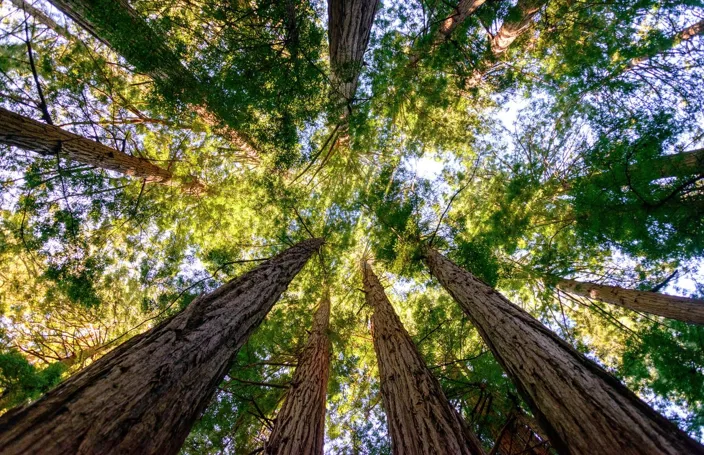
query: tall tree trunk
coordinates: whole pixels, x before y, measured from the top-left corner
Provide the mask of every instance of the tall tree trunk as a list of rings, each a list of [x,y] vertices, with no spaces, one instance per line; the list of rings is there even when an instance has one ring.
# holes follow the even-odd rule
[[[651,454],[704,454],[704,448],[638,398],[634,393],[596,364],[583,356],[534,318],[490,287],[453,263],[433,249],[427,248],[425,260],[431,272],[460,305],[526,401],[553,446],[562,454],[644,455]]]
[[[433,46],[439,45],[449,40],[454,30],[475,12],[487,0],[460,0],[452,15],[448,16],[440,22],[440,25],[433,38]],[[422,57],[420,52],[413,52],[410,57],[410,65],[415,65]]]
[[[280,410],[277,415],[274,426],[264,452],[269,455],[296,455],[300,454],[323,455],[327,383],[328,383],[330,359],[330,341],[328,335],[330,312],[330,300],[327,294],[321,301],[314,317],[313,329],[298,362],[290,389]]]
[[[441,22],[436,35],[436,43],[447,41],[456,28],[460,25],[478,9],[487,0],[460,0],[453,14],[446,18]]]
[[[349,109],[349,103],[353,100],[358,83],[359,76],[363,63],[363,57],[369,44],[371,30],[380,0],[328,0],[328,26],[330,63],[332,74],[332,84],[334,95],[342,103],[346,105],[346,115]]]
[[[582,282],[570,279],[560,279],[557,283],[558,288],[569,293],[602,301],[607,303],[637,311],[656,315],[689,323],[704,324],[704,300],[670,295],[653,292],[627,289],[619,287],[586,282]]]
[[[624,69],[624,71],[630,71],[642,63],[660,54],[670,50],[679,44],[690,40],[697,36],[704,35],[704,19],[699,21],[686,27],[670,37],[669,39],[663,40],[656,46],[649,50],[645,55],[631,60]]]
[[[520,414],[519,415],[513,414],[509,419],[501,430],[493,448],[489,455],[551,455],[549,442],[538,434],[535,427],[531,423],[527,416]]]
[[[185,310],[148,331],[131,339],[58,386],[32,405],[13,410],[0,417],[0,446],[4,455],[35,453],[50,454],[115,454],[119,453],[174,454],[178,452],[192,425],[205,407],[238,350],[261,322],[291,281],[322,243],[321,238],[302,242],[211,293],[195,299]]]
[[[491,41],[491,51],[496,56],[502,55],[517,38],[530,29],[534,18],[548,1],[546,0],[518,0],[516,6],[510,11],[509,15]]]
[[[619,184],[627,184],[632,181],[641,181],[646,178],[650,179],[654,179],[674,177],[683,177],[693,175],[704,175],[704,148],[673,154],[660,156],[652,159],[645,163],[639,165],[625,166],[619,167],[613,172],[596,174],[593,179],[603,179],[604,183],[612,185],[614,181]]]
[[[207,84],[197,78],[181,61],[178,55],[166,44],[165,39],[146,22],[129,4],[126,0],[48,0],[56,7],[91,34],[121,55],[132,65],[156,81],[163,92],[193,106],[195,112],[220,135],[226,138],[253,159],[257,157],[257,152],[249,138],[234,129],[223,116],[222,110],[212,106],[212,96],[208,95]]]
[[[363,263],[363,279],[366,302],[374,311],[371,319],[373,341],[378,363],[382,397],[394,454],[484,454],[480,442],[467,427],[445,396],[439,384],[427,367],[422,357],[394,311],[378,279],[374,274],[369,264]]]
[[[204,190],[204,186],[196,180],[189,182],[181,182],[175,179],[171,172],[153,164],[145,159],[132,156],[118,150],[61,129],[9,111],[0,107],[0,143],[6,144],[45,155],[58,156],[97,167],[145,179],[148,182],[174,186],[179,185],[184,191],[192,193],[199,193]]]
[[[67,29],[60,25],[45,13],[24,0],[10,0],[11,3],[17,8],[27,13],[40,23],[44,24],[58,35],[62,36],[68,39],[71,37]]]

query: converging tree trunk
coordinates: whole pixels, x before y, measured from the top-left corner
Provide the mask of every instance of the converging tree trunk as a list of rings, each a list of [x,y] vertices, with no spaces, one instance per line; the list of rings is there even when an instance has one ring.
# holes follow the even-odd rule
[[[192,193],[199,193],[204,190],[204,186],[196,180],[185,182],[175,179],[171,172],[153,164],[147,159],[132,156],[118,150],[61,129],[9,111],[0,107],[0,143],[6,144],[45,155],[61,157],[131,176],[142,178],[149,182],[181,187],[184,191]]]
[[[516,6],[511,9],[509,15],[491,41],[491,51],[496,56],[503,54],[514,41],[520,36],[529,30],[535,16],[539,13],[541,9],[547,2],[547,0],[518,0]]]
[[[168,454],[177,453],[193,424],[205,407],[238,350],[262,321],[288,285],[322,243],[322,239],[312,239],[300,243],[208,294],[198,297],[186,309],[143,334],[136,336],[61,384],[31,405],[13,410],[0,417],[0,446],[4,455],[35,453],[50,454],[115,454],[119,453]]]
[[[512,414],[501,430],[489,455],[549,455],[551,454],[549,441],[538,434],[535,428],[531,423],[527,416],[520,414]]]
[[[328,25],[330,64],[332,75],[331,81],[334,95],[340,103],[345,105],[345,115],[349,113],[349,106],[354,97],[363,63],[363,57],[369,43],[371,30],[380,0],[328,0]]]
[[[614,286],[578,281],[570,279],[560,279],[557,283],[558,288],[568,293],[590,298],[636,311],[652,314],[689,323],[704,324],[704,300],[663,294],[656,292],[633,290]]]
[[[704,454],[704,448],[669,421],[653,410],[620,382],[600,367],[585,357],[527,313],[470,273],[462,269],[429,247],[426,251],[425,261],[431,272],[460,305],[528,404],[551,443],[562,454],[645,455],[654,454]]]
[[[314,317],[313,329],[298,362],[291,385],[284,402],[276,417],[274,427],[264,452],[270,455],[296,455],[300,454],[323,455],[327,383],[328,383],[330,359],[330,341],[327,333],[330,319],[330,300],[328,294],[321,301]]]
[[[394,454],[484,454],[481,444],[448,401],[439,384],[427,367],[422,357],[399,319],[385,294],[382,286],[369,264],[363,263],[363,280],[366,303],[374,310],[371,320],[373,341],[378,363],[382,397]]]
[[[229,140],[252,159],[256,158],[258,154],[250,139],[234,128],[223,115],[223,110],[213,106],[211,102],[218,97],[209,96],[207,84],[197,78],[183,63],[178,56],[166,43],[165,38],[152,28],[126,0],[49,0],[52,4],[88,32],[114,50],[140,71],[155,80],[163,92],[193,106],[196,113],[219,134]]]

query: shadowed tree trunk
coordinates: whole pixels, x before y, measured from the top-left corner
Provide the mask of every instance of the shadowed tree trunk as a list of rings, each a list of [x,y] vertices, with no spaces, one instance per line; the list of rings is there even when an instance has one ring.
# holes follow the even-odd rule
[[[422,357],[399,319],[385,294],[382,286],[369,264],[363,263],[363,279],[366,302],[374,310],[371,319],[373,340],[378,363],[382,397],[394,454],[484,454],[481,444],[447,400],[438,382],[428,369]]]
[[[689,323],[704,324],[704,300],[669,295],[656,292],[633,290],[614,286],[604,285],[567,279],[560,279],[557,283],[558,288],[568,293],[590,298],[636,311],[652,314]]]
[[[535,427],[527,416],[513,414],[508,420],[501,430],[497,439],[489,455],[551,455],[549,442],[538,434]]]
[[[181,187],[185,192],[200,193],[204,190],[204,186],[196,180],[189,182],[181,182],[175,179],[171,172],[153,164],[148,160],[130,155],[97,142],[63,130],[59,128],[6,110],[0,107],[0,143],[6,144],[45,155],[58,156],[97,167],[144,179],[148,182]]]
[[[490,287],[433,250],[427,248],[425,261],[431,272],[460,305],[526,401],[553,446],[562,454],[645,455],[654,454],[704,454],[704,448],[669,421],[652,409],[621,383],[593,362],[587,359],[534,318]]]
[[[449,40],[454,30],[476,11],[486,0],[460,0],[452,15],[448,16],[440,22],[440,25],[433,38],[432,43],[433,48]],[[422,57],[421,53],[416,51],[412,53],[409,60],[411,65],[415,65]]]
[[[323,455],[327,383],[328,383],[330,359],[330,341],[327,334],[330,315],[330,300],[327,294],[321,301],[314,317],[313,329],[298,362],[290,388],[275,421],[274,427],[264,451],[267,455],[296,455],[300,454]]]
[[[195,112],[220,135],[226,138],[253,159],[257,157],[257,152],[248,138],[228,124],[228,119],[223,114],[223,110],[212,105],[213,97],[208,95],[207,83],[199,80],[182,62],[179,57],[165,42],[165,38],[152,28],[129,4],[126,0],[49,0],[52,4],[88,32],[114,50],[140,71],[155,80],[163,92],[193,106]]]
[[[288,285],[322,243],[321,238],[302,242],[210,293],[194,300],[185,310],[161,323],[147,332],[131,339],[58,386],[32,405],[15,409],[0,417],[0,446],[4,455],[37,453],[48,454],[115,454],[119,453],[166,454],[177,453],[195,421],[204,409],[217,386],[221,381],[238,350],[262,321]]]
[[[592,177],[598,181],[603,179],[604,183],[611,184],[615,182],[619,184],[627,184],[631,181],[639,181],[673,177],[682,177],[692,175],[704,174],[704,149],[697,149],[679,153],[659,156],[639,165],[635,165],[618,167],[612,172],[598,174]]]
[[[511,9],[509,15],[491,41],[491,51],[496,56],[503,54],[514,41],[521,35],[529,30],[534,18],[548,1],[546,0],[519,0],[515,7]]]
[[[380,0],[328,0],[328,25],[330,64],[332,73],[331,81],[334,95],[346,107],[344,116],[349,114],[349,106],[354,97],[357,88],[359,76],[363,63],[363,57],[369,43],[371,30]]]

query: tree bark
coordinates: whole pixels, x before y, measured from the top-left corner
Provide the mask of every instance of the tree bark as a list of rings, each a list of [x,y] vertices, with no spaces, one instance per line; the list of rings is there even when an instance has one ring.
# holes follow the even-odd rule
[[[528,418],[524,415],[517,415],[513,414],[509,419],[506,424],[501,430],[496,442],[489,455],[551,455],[549,442],[538,434]]]
[[[539,13],[541,9],[547,2],[547,0],[518,0],[517,4],[513,9],[498,31],[491,40],[491,50],[494,56],[498,56],[504,53],[515,40],[529,29],[533,22],[534,17]],[[518,19],[511,19],[515,15]]]
[[[295,455],[302,454],[323,455],[327,387],[330,361],[330,341],[328,337],[328,330],[330,314],[330,297],[326,295],[321,301],[315,315],[313,328],[297,365],[291,386],[276,418],[275,423],[264,452],[269,455]]]
[[[363,263],[363,279],[366,302],[374,311],[371,319],[373,341],[378,363],[382,397],[394,454],[484,454],[481,444],[448,401],[439,384],[427,367],[421,355],[403,326],[385,294],[382,286],[369,264]]]
[[[691,175],[704,174],[704,148],[673,154],[660,156],[649,161],[646,166],[638,165],[634,166],[630,166],[618,172],[600,174],[594,178],[604,177],[607,181],[615,181],[618,183],[627,183],[631,180],[643,180],[643,175],[652,176],[656,179],[674,177],[682,177]]]
[[[348,105],[353,99],[357,88],[359,76],[363,63],[363,57],[369,43],[371,30],[376,12],[378,8],[379,0],[328,0],[328,25],[330,64],[332,73],[332,85],[335,96],[340,98],[340,102]]]
[[[442,21],[436,35],[436,43],[447,41],[456,28],[460,25],[478,9],[487,0],[460,0],[453,14],[446,18]]]
[[[642,63],[662,53],[672,49],[679,44],[690,40],[697,36],[704,35],[704,19],[703,19],[691,25],[686,27],[680,31],[650,50],[647,54],[631,60],[624,69],[624,71],[630,71]]]
[[[146,159],[132,156],[118,150],[61,129],[9,111],[0,107],[0,143],[6,144],[45,155],[64,157],[68,159],[131,176],[142,178],[149,183],[157,183],[172,186],[179,186],[186,192],[198,194],[204,191],[204,186],[196,180],[189,182],[182,182],[174,178],[171,172],[153,164]]]
[[[57,23],[50,17],[42,11],[36,8],[24,0],[9,0],[16,8],[25,12],[52,30],[58,35],[68,39],[71,37],[67,29]]]
[[[634,393],[596,364],[583,356],[534,318],[491,288],[432,249],[427,248],[425,261],[431,272],[459,304],[478,330],[480,334],[527,403],[553,446],[562,454],[644,455],[653,454],[704,454],[704,448],[638,398]]]
[[[670,295],[653,292],[627,289],[619,287],[586,282],[582,282],[570,279],[560,279],[557,284],[558,288],[568,293],[590,298],[636,311],[652,314],[693,324],[704,324],[704,300]]]
[[[449,40],[454,30],[476,11],[486,0],[460,0],[453,14],[442,20],[432,42],[433,47],[437,46]],[[416,51],[410,55],[410,65],[415,65],[421,58],[421,54]]]
[[[195,299],[185,310],[148,331],[131,339],[58,386],[32,405],[13,410],[0,417],[0,445],[5,455],[34,453],[53,454],[108,454],[129,453],[152,454],[176,454],[188,434],[193,423],[204,409],[238,350],[262,321],[291,281],[322,243],[321,238],[302,242],[211,293]]]
[[[153,29],[126,0],[50,0],[50,3],[60,10],[85,30],[122,56],[132,65],[156,81],[163,92],[193,106],[195,112],[220,135],[231,141],[234,145],[253,158],[259,156],[250,139],[227,124],[227,118],[223,118],[221,109],[213,108],[205,83],[197,78],[183,63],[177,54],[168,47],[163,36]]]

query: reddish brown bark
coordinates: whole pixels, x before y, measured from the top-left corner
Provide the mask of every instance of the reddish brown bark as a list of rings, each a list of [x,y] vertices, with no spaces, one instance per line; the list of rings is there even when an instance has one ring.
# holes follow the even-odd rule
[[[438,381],[434,378],[384,293],[384,289],[368,263],[363,263],[363,274],[364,290],[367,304],[374,310],[371,320],[373,341],[378,363],[382,397],[394,454],[484,454],[480,443],[445,397]]]
[[[704,324],[704,300],[669,295],[660,293],[627,289],[613,286],[584,282],[568,279],[560,279],[557,284],[558,288],[569,293],[598,300],[629,309],[695,324]]]
[[[330,360],[330,341],[328,337],[328,330],[330,314],[330,297],[326,295],[321,301],[314,317],[313,328],[298,362],[291,385],[284,402],[277,415],[273,429],[264,452],[270,455],[296,455],[301,454],[322,455],[324,447],[324,435],[326,404],[326,397]]]
[[[539,13],[541,9],[547,2],[547,0],[519,0],[511,12],[511,16],[516,15],[519,19],[509,19],[504,22],[498,31],[493,37],[491,41],[491,47],[492,53],[496,56],[503,54],[514,41],[520,36],[529,30],[535,16]]]
[[[646,455],[653,454],[704,454],[704,448],[678,428],[647,405],[621,383],[593,362],[587,359],[534,318],[491,288],[432,249],[427,249],[425,260],[431,272],[460,305],[526,401],[553,446],[562,454]]]
[[[321,238],[301,242],[251,271],[211,292],[196,299],[183,311],[143,334],[136,336],[61,384],[32,405],[12,410],[0,418],[0,446],[4,455],[36,453],[49,454],[174,454],[178,452],[193,423],[205,408],[216,387],[220,383],[237,351],[261,322],[290,282],[322,243]]]
[[[453,14],[444,19],[440,24],[436,37],[436,42],[447,41],[456,28],[460,25],[478,9],[487,0],[460,0]]]
[[[148,182],[181,187],[184,191],[192,193],[199,193],[204,190],[204,186],[196,180],[184,183],[174,178],[171,172],[153,164],[148,160],[130,155],[92,140],[84,138],[51,125],[46,124],[0,108],[0,143],[6,144],[45,155],[51,155],[58,156],[97,167],[144,179]]]

